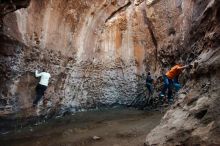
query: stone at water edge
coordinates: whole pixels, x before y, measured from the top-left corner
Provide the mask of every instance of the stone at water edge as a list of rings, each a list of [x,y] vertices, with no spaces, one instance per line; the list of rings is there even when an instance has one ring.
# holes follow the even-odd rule
[[[97,136],[93,136],[92,139],[95,140],[101,140],[101,137]]]

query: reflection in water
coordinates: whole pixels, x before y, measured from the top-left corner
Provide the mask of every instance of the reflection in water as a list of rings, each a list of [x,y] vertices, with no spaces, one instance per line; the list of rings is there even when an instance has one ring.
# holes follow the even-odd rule
[[[115,145],[122,146],[129,146],[142,145],[148,132],[154,127],[158,124],[162,116],[159,112],[151,112],[139,111],[132,109],[125,109],[120,108],[116,109],[108,109],[97,111],[93,111],[77,113],[71,116],[67,116],[63,118],[52,119],[46,123],[40,125],[30,126],[0,136],[0,146],[111,146]]]

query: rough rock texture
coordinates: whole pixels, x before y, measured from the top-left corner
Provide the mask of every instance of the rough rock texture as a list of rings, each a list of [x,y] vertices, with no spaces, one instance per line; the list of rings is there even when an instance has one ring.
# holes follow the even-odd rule
[[[183,10],[188,14],[184,16],[190,16],[189,23],[186,28],[187,31],[183,31],[184,38],[180,44],[173,42],[169,45],[165,45],[160,57],[164,58],[164,62],[168,61],[169,56],[178,56],[178,54],[185,60],[194,64],[194,68],[189,72],[185,72],[183,78],[186,82],[185,86],[178,94],[176,103],[171,108],[165,115],[159,125],[149,133],[146,139],[146,145],[216,145],[220,145],[219,136],[220,138],[220,106],[219,108],[220,100],[219,96],[220,94],[220,72],[219,74],[220,68],[220,23],[219,19],[220,15],[220,3],[216,0],[206,1],[186,1],[181,4],[186,6]],[[165,49],[169,49],[169,53],[164,53]],[[187,4],[188,2],[192,4]]]
[[[28,8],[19,10],[13,13],[7,14],[2,20],[0,43],[1,43],[0,56],[1,79],[0,86],[0,115],[16,114],[16,116],[27,117],[38,115],[46,115],[54,113],[79,110],[104,106],[111,106],[117,104],[129,104],[143,89],[144,78],[142,74],[149,70],[155,75],[160,75],[162,68],[167,69],[177,61],[184,60],[186,64],[196,62],[193,71],[185,71],[181,81],[186,84],[180,93],[180,98],[170,111],[166,114],[161,124],[147,136],[147,143],[160,145],[164,143],[172,145],[176,144],[199,143],[211,144],[219,143],[215,137],[219,136],[219,110],[217,106],[219,102],[218,96],[219,80],[219,4],[218,0],[118,0],[32,0]],[[38,81],[33,75],[34,70],[45,68],[53,75],[46,93],[44,102],[40,103],[36,111],[28,111],[35,96],[35,87]],[[14,11],[15,6],[19,4],[8,3],[2,2],[9,5],[8,9]],[[1,3],[1,9],[6,8]]]
[[[16,0],[12,2],[13,1],[7,1],[1,0],[0,3],[0,55],[1,56],[0,63],[0,70],[1,68],[0,75],[0,82],[1,80],[0,86],[0,90],[1,94],[0,99],[0,109],[1,113],[6,114],[11,113],[16,106],[14,103],[17,102],[17,98],[11,97],[13,98],[10,97],[12,92],[15,90],[9,87],[13,84],[11,78],[16,74],[17,74],[16,70],[19,70],[20,66],[20,59],[22,56],[22,52],[26,46],[21,42],[4,33],[4,24],[5,26],[3,19],[6,15],[15,11],[21,8],[25,8],[29,5],[30,1],[31,0],[24,0],[18,1]]]
[[[11,113],[21,111],[31,106],[35,93],[35,87],[38,81],[34,77],[33,72],[37,69],[47,68],[52,75],[51,83],[45,96],[44,107],[39,106],[37,114],[45,114],[54,110],[61,111],[69,110],[74,111],[79,109],[96,108],[102,106],[120,104],[129,104],[143,89],[144,79],[142,75],[147,70],[153,71],[158,75],[160,70],[160,64],[158,60],[158,50],[163,44],[164,39],[173,33],[170,29],[174,27],[176,33],[181,31],[181,27],[176,20],[182,14],[179,7],[179,2],[174,0],[168,1],[161,1],[161,3],[155,3],[155,7],[147,7],[155,2],[121,0],[115,1],[95,0],[87,1],[81,0],[77,1],[67,0],[63,1],[57,0],[32,0],[28,8],[19,10],[4,17],[4,24],[3,31],[5,40],[0,41],[3,45],[1,61],[2,71],[1,76],[3,76],[1,86],[5,88],[1,92],[1,113]],[[8,42],[15,39],[16,43],[10,43]]]

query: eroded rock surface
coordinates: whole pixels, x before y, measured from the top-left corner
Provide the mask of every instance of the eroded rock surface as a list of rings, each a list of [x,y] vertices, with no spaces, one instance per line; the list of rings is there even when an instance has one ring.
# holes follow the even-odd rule
[[[161,75],[161,69],[167,69],[177,61],[184,60],[186,64],[197,62],[192,71],[186,70],[181,79],[182,83],[186,84],[180,93],[185,92],[173,107],[166,115],[160,125],[148,135],[147,140],[149,144],[176,143],[197,141],[201,142],[202,137],[200,131],[204,131],[204,137],[211,132],[215,133],[219,128],[212,128],[219,125],[216,120],[219,116],[218,112],[214,112],[214,116],[206,123],[200,122],[217,109],[218,98],[219,68],[219,4],[217,0],[190,0],[186,1],[182,0],[81,0],[75,1],[71,0],[32,0],[27,9],[21,9],[3,16],[0,41],[1,45],[0,54],[1,69],[0,98],[0,114],[7,117],[10,113],[16,116],[25,117],[63,113],[67,111],[72,112],[92,108],[98,108],[102,106],[112,106],[116,104],[128,104],[143,91],[144,81],[143,74],[150,70],[155,76]],[[34,76],[33,71],[46,67],[52,76],[51,81],[46,93],[44,102],[41,102],[36,110],[29,109],[35,97],[35,87],[38,81]],[[6,3],[2,1],[10,6],[6,8],[13,9],[22,2]],[[218,143],[212,137],[207,144]],[[183,124],[191,123],[183,128]],[[189,139],[194,134],[196,138]],[[2,4],[0,9],[5,9]],[[28,3],[24,1],[26,7]]]
[[[38,114],[46,114],[40,109],[54,109],[58,111],[63,110],[69,110],[74,111],[80,109],[94,108],[102,106],[120,104],[128,104],[143,90],[144,78],[141,77],[145,70],[149,70],[159,74],[160,66],[158,55],[159,48],[163,45],[164,38],[168,37],[170,27],[175,27],[175,33],[181,32],[181,28],[177,23],[176,19],[180,16],[179,5],[176,1],[162,1],[162,3],[156,3],[155,7],[148,7],[145,1],[131,1],[127,0],[111,1],[106,1],[102,0],[96,1],[62,1],[58,0],[52,1],[47,0],[43,1],[32,0],[28,8],[19,10],[4,17],[4,26],[3,31],[5,36],[12,38],[21,44],[21,48],[15,49],[16,45],[11,49],[2,52],[6,54],[2,60],[4,68],[11,69],[4,72],[13,73],[6,82],[8,84],[3,84],[6,90],[2,90],[1,96],[5,103],[2,109],[7,106],[13,108],[8,112],[22,111],[21,109],[30,107],[34,98],[34,88],[37,83],[33,73],[37,69],[47,68],[52,75],[51,83],[45,96],[46,100],[44,107],[40,108]],[[15,53],[15,57],[7,55],[13,52],[13,49],[20,53]],[[13,63],[12,57],[16,59],[16,63]],[[1,41],[6,45],[8,41]]]
[[[170,49],[170,52],[165,55],[175,55],[179,51],[180,51],[182,58],[191,62],[195,62],[195,66],[190,72],[186,72],[183,78],[187,81],[183,89],[178,94],[176,103],[172,107],[164,116],[159,126],[158,126],[148,134],[146,141],[147,145],[214,145],[220,145],[219,135],[220,137],[220,122],[219,124],[220,116],[220,110],[219,106],[220,102],[219,96],[220,94],[219,89],[220,75],[219,77],[220,61],[219,37],[220,33],[219,12],[220,3],[215,0],[210,1],[204,1],[200,2],[196,1],[192,1],[191,4],[184,8],[191,14],[191,25],[188,25],[188,28],[181,45],[173,43],[168,48],[184,48],[184,52],[179,49],[177,51]],[[168,57],[162,56],[163,59]]]

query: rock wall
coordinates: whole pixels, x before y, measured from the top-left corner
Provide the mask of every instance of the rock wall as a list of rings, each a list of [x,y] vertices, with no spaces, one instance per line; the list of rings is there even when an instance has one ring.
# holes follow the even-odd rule
[[[177,56],[180,55],[182,59],[186,60],[188,62],[194,63],[194,68],[190,71],[184,73],[183,78],[186,82],[184,88],[178,93],[176,102],[165,115],[159,125],[149,133],[146,139],[146,145],[216,145],[220,144],[219,138],[220,134],[220,125],[219,121],[220,117],[219,108],[220,101],[219,96],[220,95],[219,88],[219,84],[220,78],[219,74],[220,64],[220,45],[219,41],[220,31],[219,14],[220,3],[216,0],[207,1],[190,1],[183,10],[187,13],[186,17],[191,16],[189,20],[192,24],[184,24],[188,29],[184,30],[182,43],[180,44],[173,43],[170,45],[165,45],[164,50],[169,48],[170,53],[163,53],[162,48],[161,57],[164,58],[170,58],[167,56],[173,55]],[[178,51],[173,49],[178,47]]]
[[[182,14],[179,7],[180,3],[176,0],[156,2],[120,0],[109,1],[104,0],[82,1],[83,0],[75,1],[67,0],[63,1],[57,0],[32,0],[28,8],[19,10],[4,17],[4,26],[3,31],[4,35],[17,41],[20,45],[14,44],[11,51],[16,56],[5,56],[1,58],[2,64],[8,73],[13,74],[5,80],[6,84],[2,83],[5,89],[1,91],[1,98],[4,103],[1,107],[4,114],[7,106],[10,114],[16,111],[22,111],[31,106],[35,93],[34,89],[37,83],[33,73],[37,69],[45,68],[53,75],[45,97],[44,107],[40,106],[38,114],[46,114],[40,109],[54,110],[67,109],[73,111],[80,109],[95,108],[102,106],[118,104],[129,104],[143,89],[144,80],[143,75],[148,71],[153,71],[158,75],[160,70],[160,64],[158,56],[158,52],[164,42],[164,38],[173,35],[171,29],[175,27],[175,33],[181,33],[181,27],[177,24],[181,22],[183,18],[179,18]],[[12,45],[3,39],[2,43],[6,45]],[[152,2],[155,7],[148,7]]]
[[[1,57],[0,62],[1,73],[0,94],[0,116],[7,116],[12,113],[16,116],[26,117],[44,115],[48,115],[51,113],[63,113],[67,111],[75,112],[74,111],[105,106],[113,106],[116,104],[128,104],[143,91],[144,83],[144,75],[147,71],[151,71],[155,76],[159,76],[163,69],[168,69],[171,65],[180,60],[184,60],[187,63],[200,62],[197,69],[189,75],[187,70],[181,78],[182,82],[187,84],[183,91],[187,91],[185,95],[180,94],[184,99],[196,89],[200,86],[205,79],[213,80],[217,80],[218,56],[219,17],[218,5],[217,1],[169,0],[66,0],[32,0],[28,8],[19,10],[13,13],[7,14],[2,21],[2,25],[0,41],[1,45],[0,53]],[[35,90],[38,80],[34,76],[34,70],[46,68],[52,75],[51,81],[46,93],[44,102],[40,103],[36,110],[30,109],[35,96]],[[149,144],[169,142],[164,138],[171,130],[165,129],[162,134],[156,134],[165,124],[174,125],[174,129],[181,129],[166,118],[163,123],[154,131],[148,136],[147,140]],[[175,107],[179,110],[173,110],[173,114],[167,114],[170,119],[176,120],[175,116],[185,112],[183,108]],[[213,91],[211,95],[210,105],[215,102],[215,98],[218,93]],[[214,69],[211,79],[207,75],[208,69]],[[202,61],[205,56],[209,56],[215,60]],[[187,106],[187,110],[193,108],[193,106]],[[154,139],[163,139],[163,141],[157,141]],[[201,93],[195,90],[196,95]],[[14,10],[14,6],[8,8]],[[215,84],[211,82],[213,88]],[[207,96],[201,92],[202,96]],[[180,103],[185,106],[185,102]],[[178,134],[173,131],[173,135]],[[15,6],[19,4],[15,2]],[[187,82],[190,78],[191,82]]]
[[[15,114],[16,117],[26,117],[62,113],[69,111],[85,110],[91,108],[98,108],[102,106],[112,106],[116,104],[128,104],[143,91],[144,83],[144,78],[146,71],[150,71],[157,77],[181,59],[186,63],[194,64],[194,69],[183,72],[181,82],[185,84],[184,88],[178,93],[176,102],[165,115],[160,124],[147,136],[146,143],[150,145],[187,145],[194,144],[215,145],[219,144],[219,97],[219,28],[220,6],[218,0],[109,0],[36,0],[8,1],[0,0],[0,21],[0,42],[1,46],[0,53],[1,80],[0,85],[0,113],[1,117]],[[51,81],[46,93],[44,102],[40,103],[36,110],[30,109],[35,96],[35,87],[38,81],[34,76],[34,70],[47,68],[52,76]],[[20,9],[29,6],[28,8]]]

